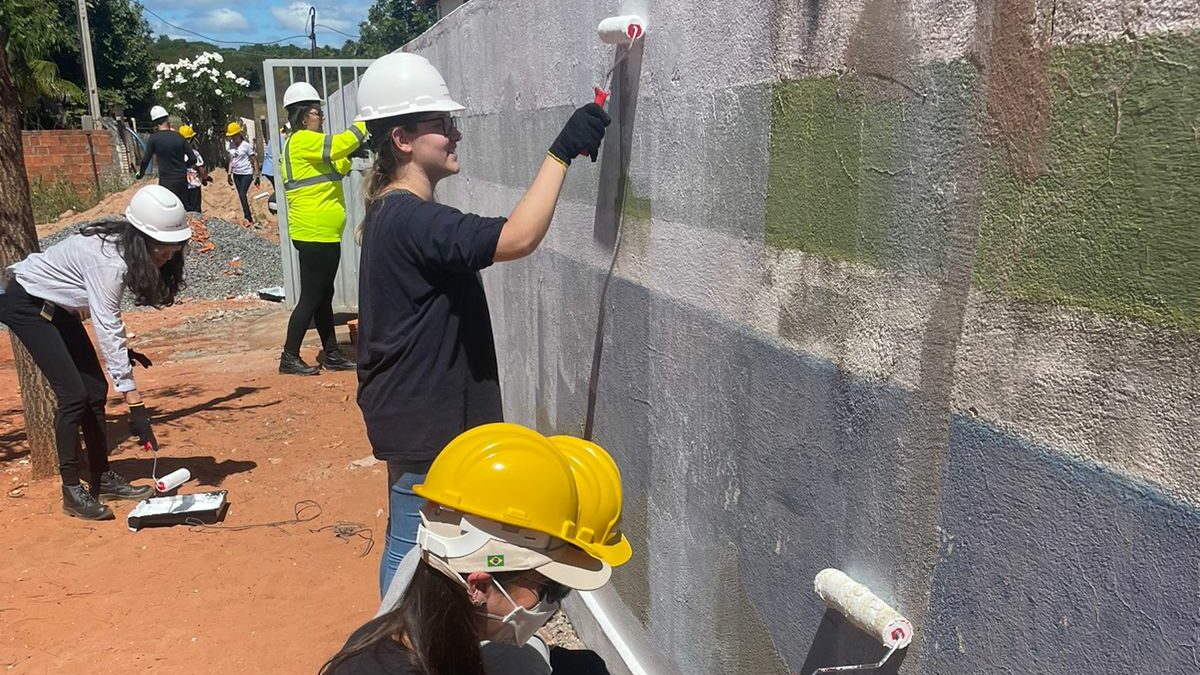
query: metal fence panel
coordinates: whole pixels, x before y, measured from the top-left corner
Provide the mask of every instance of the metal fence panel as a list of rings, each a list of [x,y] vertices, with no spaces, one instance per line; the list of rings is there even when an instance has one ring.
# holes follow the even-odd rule
[[[306,81],[313,85],[324,98],[325,132],[336,134],[348,128],[356,116],[356,94],[358,81],[373,59],[268,59],[263,62],[264,84],[268,114],[268,122],[277,161],[282,158],[282,147],[278,131],[283,125],[286,113],[281,104],[283,93],[293,82]],[[357,313],[359,247],[354,240],[353,231],[364,215],[362,195],[363,175],[369,163],[359,159],[353,159],[354,167],[342,184],[346,199],[347,223],[342,239],[341,260],[336,280],[333,307],[335,312]],[[280,244],[287,306],[294,307],[298,299],[300,286],[298,260],[288,232],[287,199],[278,194],[277,199]],[[277,168],[277,184],[282,192],[284,172]]]

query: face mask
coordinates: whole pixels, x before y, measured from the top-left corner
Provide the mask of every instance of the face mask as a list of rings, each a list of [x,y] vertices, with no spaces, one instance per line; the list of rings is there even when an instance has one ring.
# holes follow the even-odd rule
[[[540,628],[546,624],[559,607],[558,603],[553,603],[541,600],[532,609],[527,609],[515,602],[499,582],[493,579],[496,586],[514,608],[510,613],[502,617],[488,613],[488,617],[500,621],[513,630],[503,631],[498,635],[492,638],[493,642],[523,645],[527,643]]]

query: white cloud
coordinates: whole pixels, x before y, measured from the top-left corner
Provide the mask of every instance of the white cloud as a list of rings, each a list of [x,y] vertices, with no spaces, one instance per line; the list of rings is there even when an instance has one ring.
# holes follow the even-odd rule
[[[249,30],[249,22],[240,12],[227,8],[220,8],[209,11],[197,21],[200,27],[218,31],[240,32]]]
[[[282,27],[301,33],[306,31],[311,3],[296,0],[284,7],[271,7],[271,13]],[[317,11],[317,32],[320,37],[322,30],[322,25],[352,34],[357,34],[357,23],[349,19],[347,13],[339,6],[316,3]]]

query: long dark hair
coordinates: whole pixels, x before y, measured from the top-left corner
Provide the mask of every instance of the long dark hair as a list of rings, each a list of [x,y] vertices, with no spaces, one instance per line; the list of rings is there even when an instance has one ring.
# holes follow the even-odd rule
[[[155,266],[149,250],[154,241],[127,221],[104,221],[83,226],[79,232],[84,236],[99,236],[107,243],[116,243],[126,265],[124,280],[125,287],[133,294],[136,305],[147,305],[159,308],[173,304],[177,293],[184,287],[183,277],[184,251],[180,250],[162,267]]]
[[[475,622],[479,609],[472,605],[463,586],[422,561],[418,564],[413,577],[396,607],[382,617],[373,630],[350,643],[323,665],[319,675],[331,675],[341,663],[383,641],[406,639],[412,666],[424,675],[485,675]],[[503,584],[506,577],[521,575],[517,572],[492,575]]]
[[[293,131],[297,131],[306,129],[305,120],[310,111],[316,110],[320,110],[321,106],[318,102],[295,103],[288,110],[288,119],[292,126]]]

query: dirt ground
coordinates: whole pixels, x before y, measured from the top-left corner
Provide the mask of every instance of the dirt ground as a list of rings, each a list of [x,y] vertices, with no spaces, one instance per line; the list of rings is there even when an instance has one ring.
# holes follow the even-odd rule
[[[157,177],[148,177],[136,183],[126,190],[108,195],[92,208],[78,213],[73,213],[54,222],[37,225],[38,238],[45,237],[71,225],[105,216],[123,214],[135,192],[144,185],[157,184]],[[204,214],[239,224],[242,219],[242,211],[236,189],[227,183],[227,175],[224,169],[214,169],[211,174],[214,181],[202,188],[202,208]],[[249,193],[252,215],[257,226],[253,226],[258,233],[273,241],[278,242],[277,218],[267,210],[267,198],[253,199],[255,195],[271,192],[271,184],[264,179],[259,187],[251,186]]]
[[[137,381],[151,408],[160,445],[159,476],[183,466],[195,477],[180,492],[227,490],[230,506],[222,530],[179,526],[129,531],[124,520],[133,503],[113,502],[117,521],[85,522],[61,515],[58,480],[31,481],[16,377],[7,333],[0,337],[0,604],[0,667],[15,673],[120,673],[156,669],[184,673],[313,673],[378,606],[377,576],[386,519],[386,472],[381,465],[358,467],[350,464],[371,455],[355,400],[355,373],[324,373],[315,377],[280,376],[275,370],[287,316],[282,306],[257,300],[188,302],[160,311],[127,313],[133,346],[155,360],[152,369],[136,371]],[[152,457],[129,439],[125,406],[113,397],[108,420],[113,469],[136,482],[148,482]],[[339,539],[329,525],[351,520],[371,530],[375,546],[364,556],[368,542],[361,538]],[[295,505],[307,499],[320,505],[301,513],[309,522],[237,530],[232,528],[293,519]],[[317,341],[312,334],[303,354],[311,361]]]

